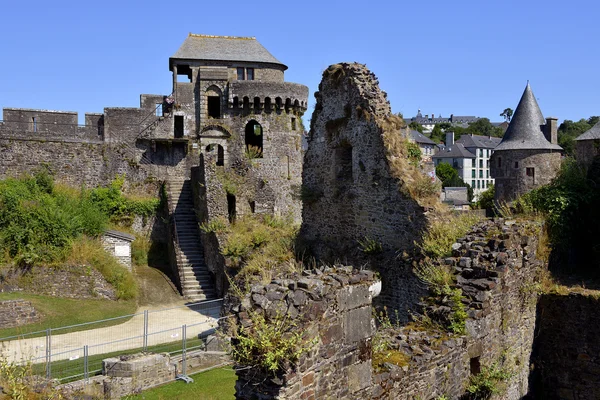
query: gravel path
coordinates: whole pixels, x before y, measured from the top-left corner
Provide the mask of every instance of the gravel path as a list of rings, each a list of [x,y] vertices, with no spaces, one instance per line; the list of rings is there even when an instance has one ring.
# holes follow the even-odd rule
[[[139,310],[136,314],[126,322],[113,326],[63,334],[58,330],[53,330],[51,335],[50,346],[52,354],[51,361],[66,360],[73,360],[84,357],[84,346],[88,345],[88,355],[102,354],[144,347],[144,310]],[[148,326],[147,345],[152,346],[171,342],[182,341],[182,326],[186,324],[186,338],[192,339],[215,328],[220,309],[220,301],[200,303],[174,306],[167,308],[143,308],[148,310]],[[0,342],[0,356],[12,362],[30,361],[34,363],[45,362],[47,337],[32,338]]]

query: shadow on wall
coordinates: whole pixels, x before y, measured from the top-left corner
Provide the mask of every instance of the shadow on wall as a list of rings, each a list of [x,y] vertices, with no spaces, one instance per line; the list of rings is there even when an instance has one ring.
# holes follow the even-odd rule
[[[138,141],[136,144],[136,148],[144,151],[139,162],[141,164],[157,165],[168,166],[176,166],[187,157],[187,143],[169,143],[161,142],[149,143]]]

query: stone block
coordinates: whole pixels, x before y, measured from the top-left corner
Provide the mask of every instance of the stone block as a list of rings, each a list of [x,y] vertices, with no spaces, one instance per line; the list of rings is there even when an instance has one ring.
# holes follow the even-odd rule
[[[371,320],[371,306],[367,307],[362,307],[346,312],[344,319],[344,330],[345,344],[350,344],[371,336],[372,335]]]
[[[363,306],[371,304],[371,300],[370,296],[369,289],[366,285],[356,285],[352,286],[347,286],[339,290],[338,289],[337,299],[339,310],[342,311],[351,310]]]
[[[354,393],[371,386],[371,370],[372,370],[370,361],[366,361],[358,364],[352,365],[348,367],[348,387],[350,392]]]

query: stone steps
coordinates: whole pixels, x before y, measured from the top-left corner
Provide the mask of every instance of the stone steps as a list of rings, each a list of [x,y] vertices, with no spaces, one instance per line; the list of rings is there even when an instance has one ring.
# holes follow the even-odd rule
[[[167,193],[169,210],[176,227],[178,242],[176,248],[177,261],[182,293],[188,299],[195,301],[211,299],[217,297],[211,275],[205,263],[199,228],[193,206],[193,200],[190,180],[178,178],[167,181]]]

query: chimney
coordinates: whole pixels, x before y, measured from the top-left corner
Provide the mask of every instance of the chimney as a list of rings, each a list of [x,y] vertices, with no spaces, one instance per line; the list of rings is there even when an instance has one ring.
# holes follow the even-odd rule
[[[446,132],[446,147],[449,147],[453,145],[454,143],[454,132],[452,131],[448,131],[450,132]]]
[[[547,140],[552,144],[557,144],[557,121],[558,119],[554,117],[547,117],[546,119],[546,123],[544,129],[544,135]]]

